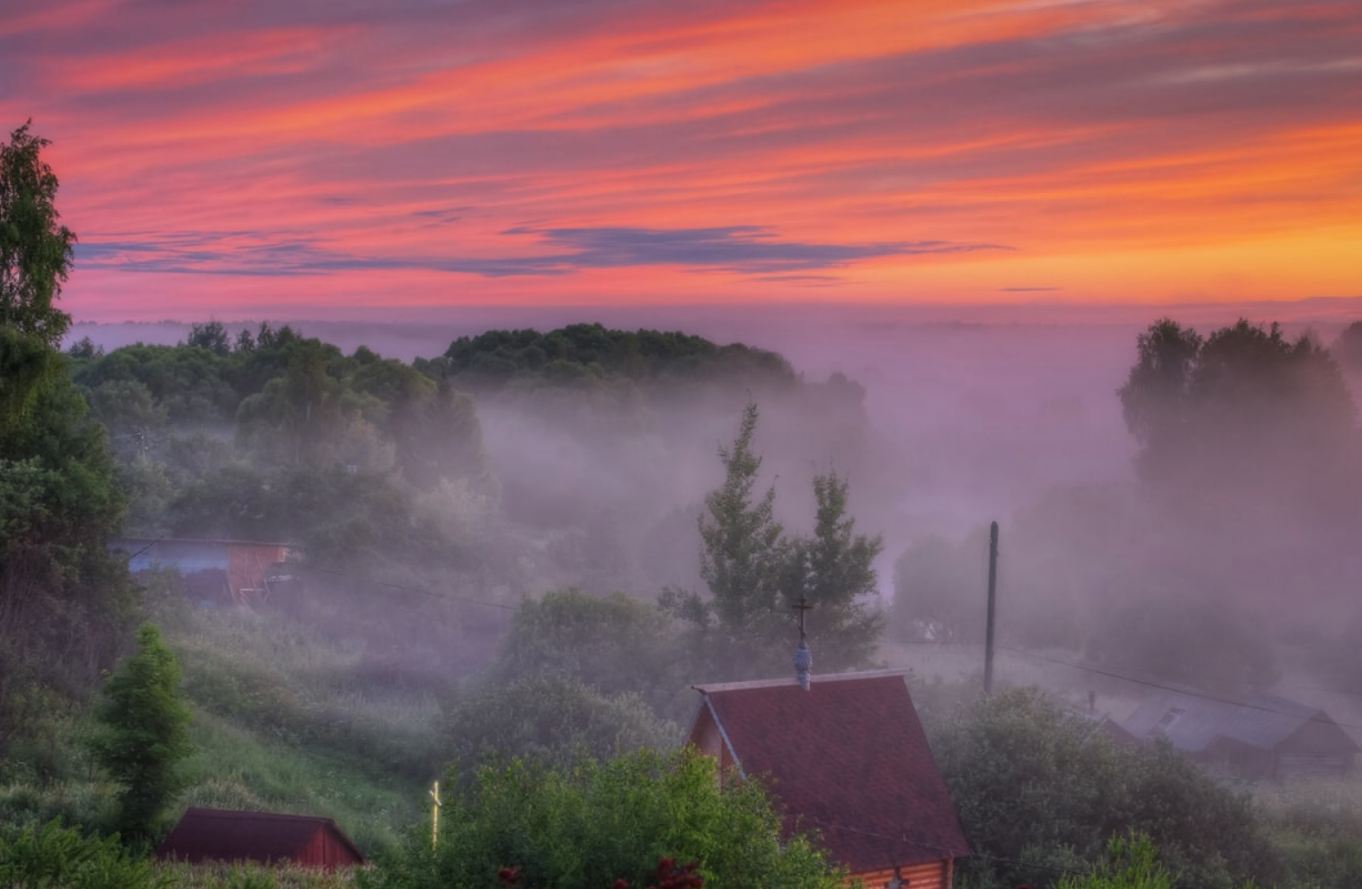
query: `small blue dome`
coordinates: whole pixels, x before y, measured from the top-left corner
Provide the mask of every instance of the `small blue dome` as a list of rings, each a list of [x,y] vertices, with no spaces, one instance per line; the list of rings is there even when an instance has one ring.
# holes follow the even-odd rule
[[[811,668],[813,661],[812,654],[805,641],[802,638],[794,657],[794,664],[799,685],[807,691],[810,687]]]

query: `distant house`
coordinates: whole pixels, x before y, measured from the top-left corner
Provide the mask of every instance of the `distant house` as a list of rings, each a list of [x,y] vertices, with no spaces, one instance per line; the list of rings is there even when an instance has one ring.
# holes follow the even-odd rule
[[[1247,778],[1276,780],[1312,776],[1342,776],[1350,770],[1359,747],[1352,737],[1321,709],[1273,695],[1261,695],[1239,704],[1170,690],[1157,692],[1143,702],[1123,723],[1124,729],[1137,739],[1150,740],[1163,736],[1177,749],[1198,761],[1227,769]]]
[[[265,863],[290,863],[327,868],[361,865],[366,862],[360,851],[329,818],[267,813],[190,808],[156,851],[156,858],[198,863],[205,861],[253,861]]]
[[[936,767],[901,671],[881,671],[820,677],[803,687],[797,679],[694,686],[703,699],[687,741],[717,759],[724,772],[741,780],[760,775],[786,819],[785,829],[817,832],[832,860],[844,865],[869,888],[950,889],[954,859],[968,855],[968,847],[943,780]]]
[[[254,605],[264,600],[283,576],[281,566],[289,556],[290,548],[287,544],[228,540],[162,538],[118,538],[110,542],[110,548],[126,553],[129,559],[129,570],[135,572],[160,567],[177,569],[184,577],[188,591],[200,600],[225,604]]]

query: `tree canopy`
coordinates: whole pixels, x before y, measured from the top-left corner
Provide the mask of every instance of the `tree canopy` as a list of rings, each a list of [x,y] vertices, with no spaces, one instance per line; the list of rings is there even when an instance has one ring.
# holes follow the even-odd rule
[[[9,142],[0,145],[0,326],[34,337],[49,347],[56,347],[70,325],[70,317],[54,305],[69,271],[76,236],[61,223],[54,203],[59,182],[51,167],[41,158],[41,152],[50,142],[29,132],[31,121],[12,131]]]
[[[544,333],[533,330],[497,330],[455,340],[439,360],[420,365],[434,375],[447,376],[476,390],[499,389],[514,381],[539,380],[546,384],[588,385],[618,378],[642,384],[695,383],[721,378],[729,385],[740,382],[791,385],[797,378],[786,360],[776,353],[739,344],[721,346],[699,336],[652,330],[625,331],[609,329],[597,323],[571,325]]]
[[[1241,320],[1206,337],[1169,319],[1159,320],[1137,338],[1137,360],[1119,394],[1127,426],[1142,448],[1136,463],[1141,478],[1153,484],[1204,494],[1269,488],[1294,500],[1324,497],[1353,467],[1356,442],[1356,410],[1340,369],[1330,354],[1307,335],[1290,340],[1276,323],[1266,327]]]
[[[87,419],[87,406],[69,377],[67,360],[55,349],[70,320],[54,304],[68,270],[74,236],[56,221],[56,176],[40,155],[47,141],[31,134],[26,123],[0,149],[0,752],[12,732],[22,732],[33,715],[32,701],[54,691],[64,700],[79,696],[113,657],[131,596],[126,571],[105,552],[105,541],[121,519],[123,502],[113,485],[113,469],[103,428]]]
[[[847,515],[848,483],[833,472],[813,478],[816,509],[814,534],[807,537],[787,537],[774,512],[775,487],[757,495],[756,488],[762,460],[752,447],[759,412],[754,402],[746,406],[734,444],[718,449],[725,472],[723,485],[707,494],[698,525],[702,541],[701,576],[709,590],[709,598],[690,590],[668,589],[660,601],[663,608],[693,628],[712,668],[730,674],[771,671],[788,662],[794,650],[794,606],[802,601],[816,609],[809,619],[816,659],[833,671],[868,664],[883,627],[883,618],[872,603],[878,581],[872,562],[882,550],[882,539],[855,533],[854,519]]]
[[[573,767],[549,768],[516,762],[494,769],[482,769],[466,790],[446,795],[440,818],[438,845],[432,850],[430,827],[415,829],[400,854],[379,861],[377,868],[356,875],[362,889],[481,889],[493,885],[501,869],[513,869],[526,886],[554,889],[609,887],[622,879],[631,887],[647,885],[660,858],[696,863],[696,871],[709,889],[836,889],[845,879],[805,837],[782,837],[780,818],[757,781],[719,783],[713,759],[687,750],[667,755],[639,751],[603,763],[587,760]]]

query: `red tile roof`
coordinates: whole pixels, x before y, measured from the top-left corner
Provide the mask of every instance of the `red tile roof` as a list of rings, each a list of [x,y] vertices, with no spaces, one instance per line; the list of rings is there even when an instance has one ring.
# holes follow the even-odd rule
[[[197,862],[209,860],[299,861],[306,864],[364,863],[363,855],[330,818],[269,813],[190,808],[156,851],[157,857]],[[313,844],[319,832],[325,834],[320,843],[330,848],[330,855]]]
[[[852,874],[968,855],[968,847],[944,783],[934,761],[901,672],[815,677],[808,692],[792,681],[696,686],[705,700],[691,733],[691,742],[697,742],[715,717],[744,777],[763,776],[770,793],[786,813],[786,829],[817,830],[833,859],[846,865]]]

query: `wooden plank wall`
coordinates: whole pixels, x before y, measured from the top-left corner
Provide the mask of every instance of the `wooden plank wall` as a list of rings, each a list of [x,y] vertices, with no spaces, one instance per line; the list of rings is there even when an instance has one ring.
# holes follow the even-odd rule
[[[899,868],[899,875],[903,882],[902,889],[951,889],[953,867],[950,859]],[[891,868],[851,874],[851,881],[860,880],[866,889],[887,889],[895,876],[895,870]]]

